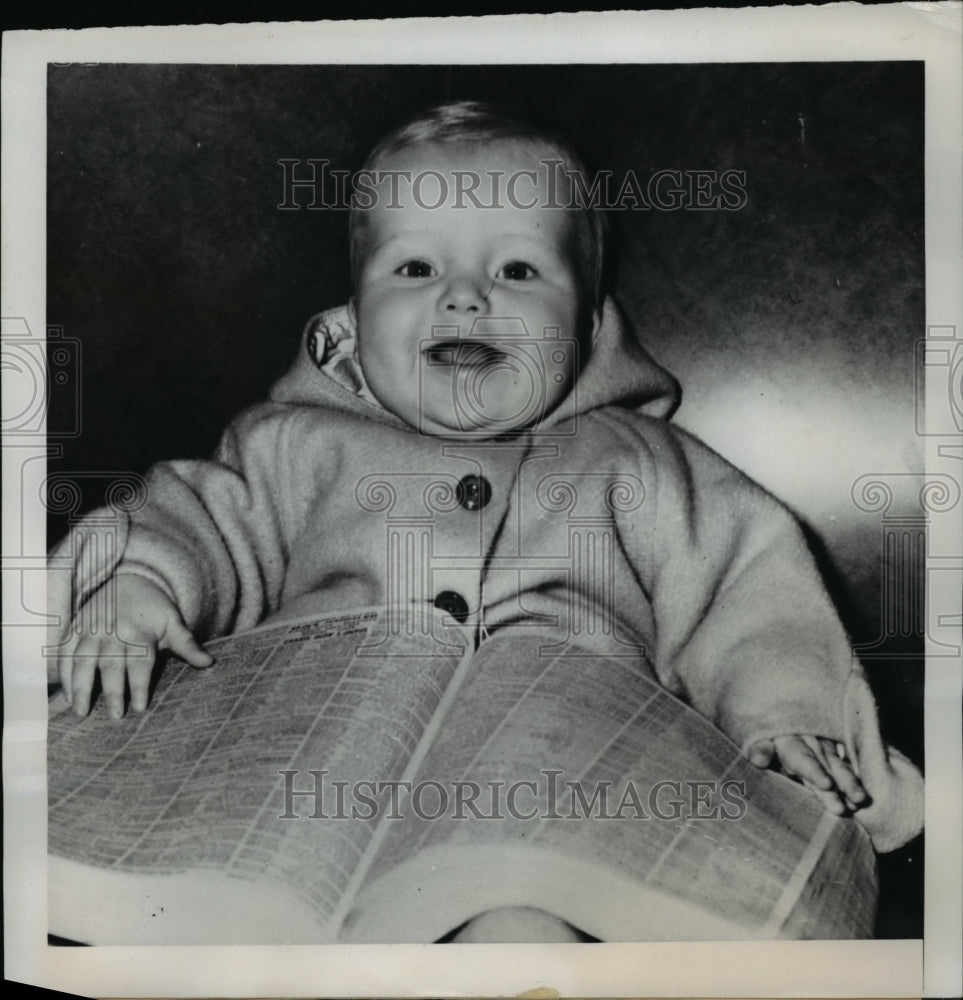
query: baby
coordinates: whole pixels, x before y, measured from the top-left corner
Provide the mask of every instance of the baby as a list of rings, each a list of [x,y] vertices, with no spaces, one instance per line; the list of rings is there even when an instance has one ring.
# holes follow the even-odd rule
[[[150,502],[131,518],[114,574],[119,636],[150,651],[134,657],[114,635],[71,635],[56,663],[57,676],[75,713],[87,714],[97,671],[109,715],[122,717],[127,687],[133,710],[145,709],[154,655],[166,649],[200,668],[213,662],[198,641],[254,625],[265,618],[386,603],[395,577],[385,550],[385,511],[365,495],[372,478],[391,482],[397,508],[425,513],[427,482],[446,482],[455,501],[432,511],[432,570],[405,600],[438,606],[462,624],[491,632],[525,621],[556,621],[571,633],[580,614],[607,614],[613,627],[594,632],[598,649],[642,648],[661,682],[715,722],[760,767],[776,764],[813,790],[833,813],[857,812],[884,851],[913,835],[916,818],[896,832],[873,832],[874,809],[891,800],[868,780],[858,747],[880,742],[868,688],[794,521],[776,501],[696,440],[666,422],[676,402],[676,385],[642,350],[602,292],[603,228],[598,213],[577,203],[578,180],[590,188],[581,160],[564,140],[483,105],[461,101],[431,109],[382,139],[358,177],[351,219],[352,299],[310,325],[297,364],[272,390],[272,399],[240,416],[228,430],[213,461],[164,462],[150,473]],[[606,529],[608,576],[569,559],[572,503]],[[878,772],[895,783],[916,773],[897,752],[884,747]],[[571,487],[567,507],[552,484]]]

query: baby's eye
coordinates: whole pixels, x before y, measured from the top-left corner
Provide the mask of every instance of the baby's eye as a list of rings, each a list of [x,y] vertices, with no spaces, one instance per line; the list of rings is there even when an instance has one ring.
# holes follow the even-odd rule
[[[532,266],[525,262],[521,261],[511,261],[503,266],[498,273],[498,277],[510,281],[522,281],[529,280],[537,276],[538,272]]]
[[[435,272],[431,265],[425,261],[421,260],[412,260],[406,262],[394,272],[402,276],[410,278],[425,278],[434,276]]]

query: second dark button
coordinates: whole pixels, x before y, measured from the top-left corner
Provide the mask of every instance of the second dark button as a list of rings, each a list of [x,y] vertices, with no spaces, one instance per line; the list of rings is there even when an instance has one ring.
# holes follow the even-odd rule
[[[484,508],[490,500],[492,492],[489,482],[482,476],[471,474],[462,478],[456,488],[456,497],[460,505],[469,512]]]
[[[464,623],[468,616],[469,612],[468,606],[465,600],[459,593],[452,591],[443,591],[437,595],[434,601],[434,606],[440,610],[444,611],[460,623]]]

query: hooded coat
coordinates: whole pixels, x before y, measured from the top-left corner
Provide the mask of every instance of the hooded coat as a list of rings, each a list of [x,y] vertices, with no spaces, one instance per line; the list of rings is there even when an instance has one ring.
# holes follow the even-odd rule
[[[264,402],[241,414],[228,428],[212,460],[163,462],[148,473],[148,503],[121,518],[114,555],[90,558],[81,542],[66,540],[53,556],[74,566],[72,574],[54,574],[49,591],[54,612],[65,623],[112,572],[142,574],[167,592],[201,641],[252,626],[269,617],[290,617],[373,605],[440,606],[483,635],[519,624],[541,623],[596,652],[643,652],[662,685],[691,704],[747,752],[759,741],[785,734],[817,734],[843,743],[873,802],[857,814],[880,852],[901,846],[922,828],[922,779],[914,766],[880,737],[875,703],[796,521],[778,501],[699,441],[667,421],[679,398],[674,379],[653,363],[608,301],[595,342],[574,388],[558,407],[524,431],[498,440],[426,436],[376,404],[351,352],[355,334],[346,309],[330,310],[308,325],[297,360]]]

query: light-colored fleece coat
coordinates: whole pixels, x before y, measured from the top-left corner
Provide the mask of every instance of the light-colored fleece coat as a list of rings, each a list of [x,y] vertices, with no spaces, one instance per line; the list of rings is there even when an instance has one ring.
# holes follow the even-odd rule
[[[121,572],[140,573],[166,590],[201,640],[255,625],[272,614],[286,617],[398,601],[430,604],[445,590],[462,596],[474,623],[491,632],[521,622],[556,620],[560,639],[571,635],[595,649],[623,653],[642,646],[661,683],[693,705],[746,751],[763,738],[792,733],[827,736],[844,743],[874,803],[858,813],[879,851],[894,849],[918,833],[922,819],[922,781],[913,765],[880,739],[875,703],[795,520],[777,501],[700,442],[666,421],[677,400],[675,382],[645,354],[609,301],[593,349],[571,395],[528,432],[501,441],[448,440],[423,435],[359,393],[349,371],[334,379],[321,370],[319,340],[354,336],[346,310],[333,310],[309,327],[295,365],[272,389],[271,401],[247,410],[229,427],[212,461],[181,460],[160,464],[149,473],[149,502],[123,523],[116,557]],[[117,565],[92,565],[77,553],[72,593],[51,582],[52,609],[78,607]],[[478,510],[457,503],[457,484],[467,475],[483,476],[491,486],[490,502]],[[415,557],[403,558],[405,539],[414,544]]]

